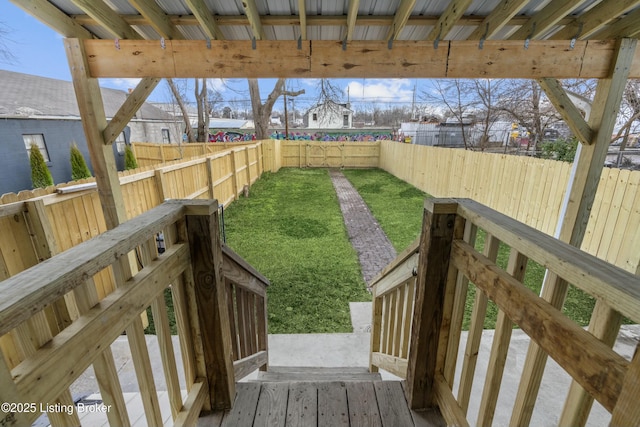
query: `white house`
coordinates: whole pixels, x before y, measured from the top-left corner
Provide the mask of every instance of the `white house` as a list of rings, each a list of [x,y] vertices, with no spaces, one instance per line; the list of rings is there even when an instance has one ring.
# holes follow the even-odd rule
[[[307,113],[308,125],[308,129],[337,129],[352,128],[353,118],[353,110],[351,110],[349,104],[340,104],[329,101],[330,102],[323,103],[311,108]]]

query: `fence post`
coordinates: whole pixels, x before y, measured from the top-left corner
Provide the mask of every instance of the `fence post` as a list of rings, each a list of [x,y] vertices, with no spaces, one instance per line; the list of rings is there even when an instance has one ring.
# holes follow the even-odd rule
[[[227,307],[227,298],[222,271],[223,256],[219,233],[218,202],[208,200],[188,201],[186,220],[187,232],[190,249],[198,321],[203,345],[206,374],[209,386],[210,403],[213,409],[226,409],[231,408],[235,394],[235,385],[232,355],[230,324]]]
[[[238,185],[237,181],[238,177],[237,170],[235,154],[235,150],[231,149],[229,152],[230,157],[231,161],[231,167],[233,175],[231,179],[232,179],[233,200],[236,200],[238,197]]]
[[[426,199],[425,204],[423,226],[420,241],[415,303],[408,360],[406,395],[411,409],[422,409],[435,405],[434,384],[438,366],[438,352],[442,325],[446,315],[445,300],[450,283],[449,264],[451,248],[456,222],[457,203],[449,199]],[[453,280],[455,285],[455,274]]]
[[[245,155],[247,182],[247,184],[250,188],[251,184],[251,173],[250,169],[251,165],[250,164],[249,147],[245,145]]]

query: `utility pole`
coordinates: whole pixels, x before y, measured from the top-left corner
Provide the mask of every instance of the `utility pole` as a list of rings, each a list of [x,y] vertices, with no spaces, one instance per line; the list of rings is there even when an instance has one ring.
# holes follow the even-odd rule
[[[284,99],[284,105],[285,125],[285,140],[289,140],[289,131],[288,120],[287,101],[287,95],[286,90],[283,95]]]

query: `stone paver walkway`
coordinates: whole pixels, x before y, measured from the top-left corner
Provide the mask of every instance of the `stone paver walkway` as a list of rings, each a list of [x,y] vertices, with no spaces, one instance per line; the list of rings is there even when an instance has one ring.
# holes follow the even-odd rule
[[[396,252],[390,241],[373,216],[367,205],[357,191],[339,170],[331,169],[329,173],[338,197],[344,220],[352,246],[357,251],[364,279],[369,287],[373,278],[397,256]]]

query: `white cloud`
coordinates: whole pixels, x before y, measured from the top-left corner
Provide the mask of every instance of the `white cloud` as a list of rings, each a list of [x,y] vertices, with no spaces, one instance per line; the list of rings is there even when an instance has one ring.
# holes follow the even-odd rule
[[[225,79],[213,78],[209,78],[211,79],[207,79],[207,83],[208,89],[221,93],[227,90],[227,83]]]
[[[350,81],[345,89],[345,95],[348,89],[350,99],[375,102],[411,102],[413,97],[413,81],[408,79],[372,79],[361,81]]]

